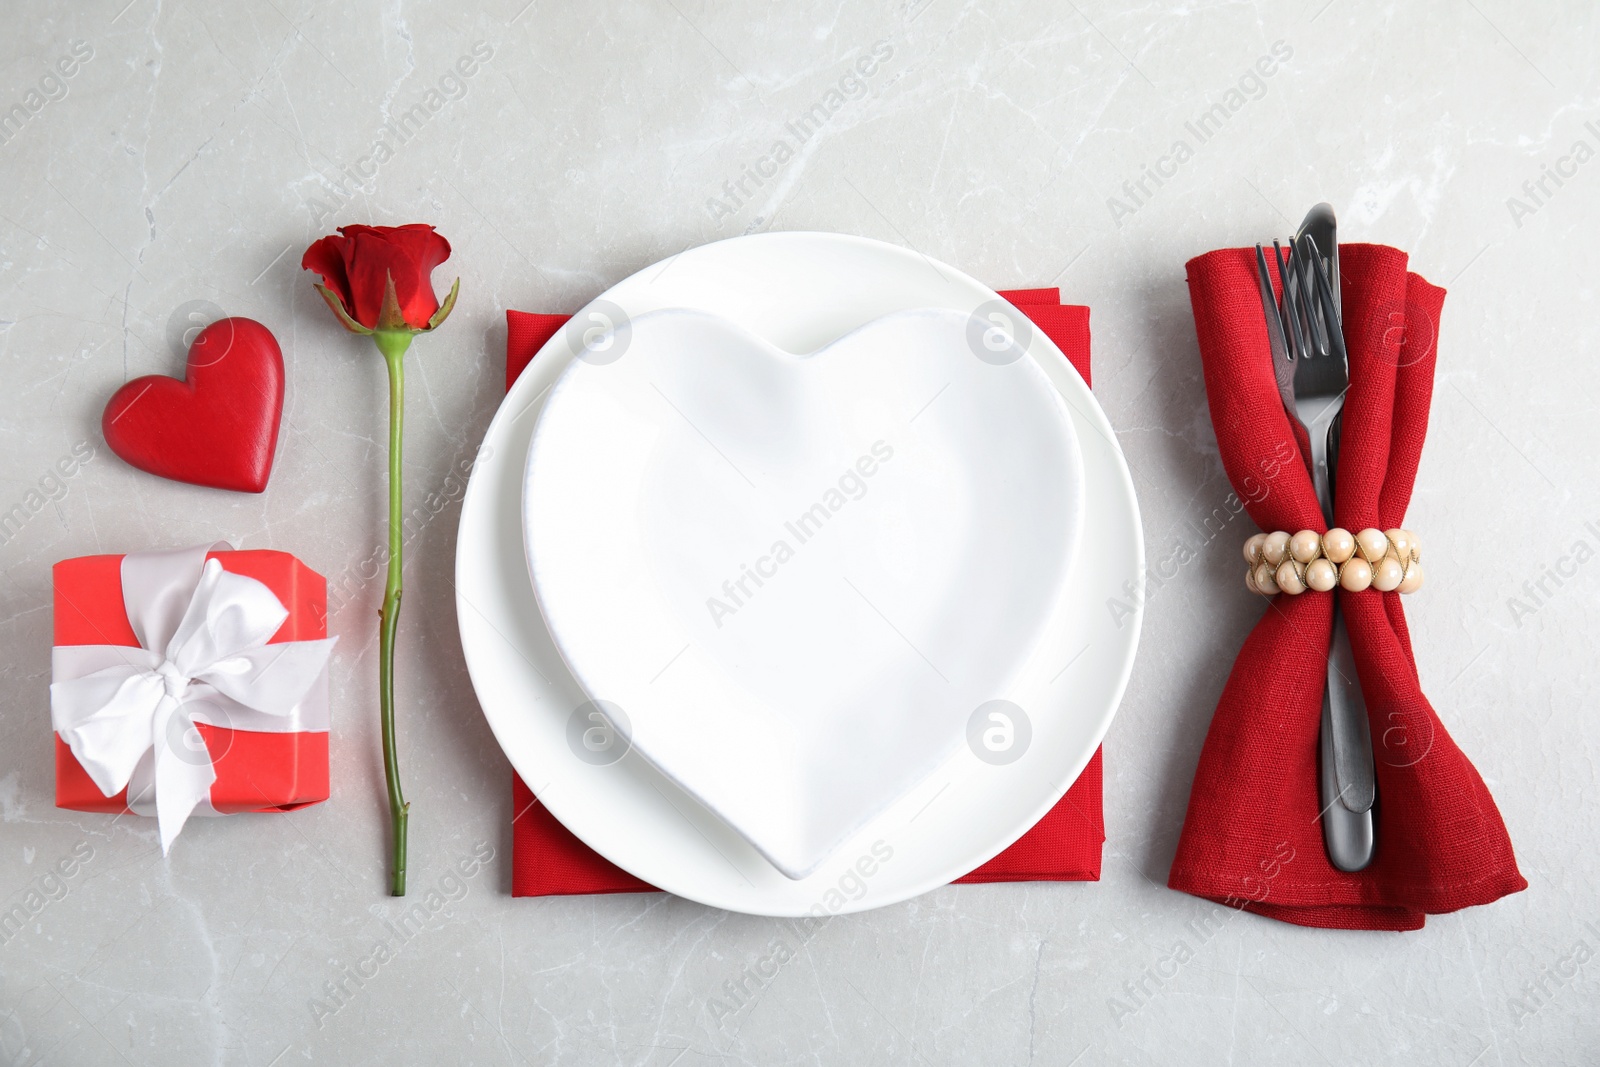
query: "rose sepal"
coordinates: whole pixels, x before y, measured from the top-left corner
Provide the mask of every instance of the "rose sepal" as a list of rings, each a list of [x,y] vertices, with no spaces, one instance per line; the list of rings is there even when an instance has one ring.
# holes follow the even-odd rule
[[[346,310],[341,299],[324,284],[313,282],[314,287],[322,297],[344,327],[351,332],[364,335],[370,335],[375,331],[364,326],[353,318]]]
[[[447,298],[431,318],[422,332],[430,332],[442,324],[451,312],[456,303],[460,285],[460,278],[458,277],[453,284]]]

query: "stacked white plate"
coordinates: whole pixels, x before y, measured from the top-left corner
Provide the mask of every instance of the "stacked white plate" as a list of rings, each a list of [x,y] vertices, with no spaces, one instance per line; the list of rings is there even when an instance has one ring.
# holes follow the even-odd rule
[[[464,502],[457,556],[458,611],[467,662],[485,714],[514,767],[556,817],[598,853],[657,887],[718,907],[773,916],[854,911],[898,901],[951,881],[1001,852],[1061,798],[1102,739],[1126,684],[1139,632],[1143,563],[1136,500],[1114,433],[1082,380],[1048,338],[990,290],[949,267],[884,243],[830,234],[782,233],[735,239],[691,250],[626,279],[575,316],[515,383],[490,428]]]

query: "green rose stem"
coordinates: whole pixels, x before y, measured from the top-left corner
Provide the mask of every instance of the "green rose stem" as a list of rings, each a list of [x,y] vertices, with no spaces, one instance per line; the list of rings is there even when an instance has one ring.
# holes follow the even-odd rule
[[[402,459],[404,396],[404,357],[415,335],[434,331],[448,317],[456,302],[461,282],[457,279],[446,299],[422,327],[408,325],[400,307],[392,274],[386,277],[385,291],[375,327],[364,326],[349,314],[339,296],[322,283],[314,286],[347,331],[370,336],[385,359],[390,386],[388,497],[388,561],[385,594],[380,613],[380,712],[385,769],[393,838],[391,896],[405,896],[406,889],[408,802],[404,799],[399,777],[394,715],[394,653],[402,591]]]
[[[377,330],[371,336],[386,361],[389,381],[388,560],[384,600],[380,612],[380,710],[385,771],[391,816],[393,841],[392,896],[400,897],[406,894],[408,804],[404,799],[399,776],[394,716],[394,651],[402,592],[402,454],[404,407],[404,357],[414,335],[410,330]]]

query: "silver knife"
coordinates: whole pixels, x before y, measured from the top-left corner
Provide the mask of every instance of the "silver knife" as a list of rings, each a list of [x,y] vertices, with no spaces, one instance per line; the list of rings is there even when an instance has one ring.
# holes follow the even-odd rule
[[[1324,694],[1319,744],[1319,788],[1324,836],[1330,862],[1341,871],[1358,871],[1370,864],[1376,844],[1372,808],[1375,801],[1375,775],[1370,728],[1345,621],[1336,603]],[[1335,223],[1331,207],[1319,203],[1308,216],[1295,240],[1302,290],[1316,293],[1320,301],[1304,300],[1306,314],[1324,328],[1315,339],[1324,354],[1342,360],[1348,367],[1337,290],[1327,261],[1319,254],[1322,246],[1337,251]],[[1326,521],[1332,524],[1342,415],[1336,414],[1327,429],[1324,450],[1325,469],[1313,472]]]

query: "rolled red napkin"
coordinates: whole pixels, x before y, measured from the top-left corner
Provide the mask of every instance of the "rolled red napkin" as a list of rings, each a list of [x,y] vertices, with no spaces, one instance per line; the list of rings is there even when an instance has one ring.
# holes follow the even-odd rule
[[[1172,888],[1300,925],[1350,929],[1403,930],[1421,928],[1426,916],[1489,902],[1525,888],[1500,812],[1471,762],[1455,745],[1421,689],[1399,594],[1368,591],[1276,595],[1244,644],[1216,708],[1198,767],[1169,883]],[[1337,475],[1336,524],[1350,531],[1403,527],[1427,425],[1444,291],[1407,270],[1406,254],[1382,245],[1345,245],[1340,248],[1343,318],[1350,370]],[[1251,516],[1264,531],[1326,530],[1306,465],[1275,385],[1253,247],[1213,251],[1188,262],[1188,277],[1212,420],[1227,475]],[[1326,857],[1319,819],[1317,768],[1321,701],[1335,594],[1345,615],[1371,727],[1377,776],[1376,855],[1363,872],[1340,873]],[[1422,542],[1448,532],[1419,531]]]
[[[1083,772],[1059,802],[1039,822],[1000,855],[956,881],[970,883],[1016,881],[1098,881],[1104,837],[1101,751],[1097,750]],[[521,778],[513,774],[513,896],[531,896],[660,891],[594,853],[544,808]],[[1000,294],[1020,309],[1061,349],[1086,381],[1090,383],[1089,308],[1061,304],[1057,288],[1004,291]],[[570,316],[537,314],[508,310],[507,389],[549,339]]]

